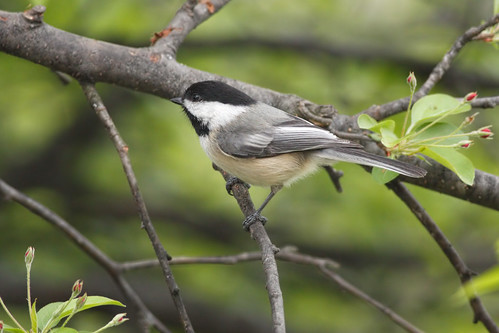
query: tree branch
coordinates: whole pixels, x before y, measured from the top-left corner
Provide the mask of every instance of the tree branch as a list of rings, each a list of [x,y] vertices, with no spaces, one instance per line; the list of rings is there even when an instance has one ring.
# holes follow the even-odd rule
[[[185,330],[188,333],[193,333],[194,331],[182,299],[180,294],[180,290],[175,280],[168,262],[169,256],[161,243],[150,218],[144,201],[138,186],[138,183],[132,168],[130,160],[128,156],[128,147],[122,139],[107,110],[93,84],[84,82],[80,82],[83,90],[90,104],[105,127],[118,153],[133,197],[142,223],[142,227],[145,229],[154,249],[171,295]]]
[[[244,91],[256,99],[295,114],[300,113],[311,119],[310,114],[315,115],[326,124],[330,122],[330,118],[334,116],[331,128],[349,133],[358,131],[354,118],[345,115],[335,114],[335,108],[330,105],[318,105],[294,95],[284,94],[194,69],[180,64],[172,57],[166,56],[155,47],[134,48],[103,42],[79,36],[56,29],[42,22],[40,17],[30,18],[20,13],[11,13],[0,10],[0,31],[0,50],[45,66],[54,70],[64,72],[83,81],[110,83],[167,98],[179,96],[193,82],[212,79],[221,80]],[[484,206],[491,207],[485,196],[475,195],[476,191],[456,192],[454,183],[438,184],[438,175],[447,172],[444,166],[438,165],[424,178],[431,181],[420,181],[418,185],[482,205],[482,201],[486,201]],[[474,36],[487,27],[494,24],[499,19],[497,15],[479,27],[469,29],[464,35],[460,37],[435,70],[435,74],[429,76],[433,79],[424,84],[425,90],[433,84],[434,78],[440,77],[455,56],[455,52],[460,49]],[[383,118],[406,109],[408,100],[401,99],[381,106],[373,107],[366,111],[376,118]],[[499,96],[475,99],[473,106],[490,107],[497,103]],[[490,187],[486,184],[495,184],[499,182],[496,176],[483,174],[487,180],[493,179],[492,183],[479,183],[487,187],[485,192],[490,192]],[[221,8],[226,1],[221,0],[216,4]],[[209,16],[199,16],[196,22]],[[35,6],[40,14],[45,11]],[[179,25],[179,29],[190,29]],[[184,22],[180,19],[174,22]],[[477,176],[482,173],[477,170]],[[498,205],[492,205],[496,210]]]
[[[154,48],[160,52],[167,56],[175,57],[179,47],[191,31],[218,11],[231,0],[211,0],[207,1],[187,0],[177,12],[167,27],[160,32],[155,34],[156,38],[153,40]]]
[[[279,250],[272,243],[262,223],[259,221],[250,226],[249,230],[252,238],[259,244],[261,251],[261,255],[263,267],[266,278],[266,286],[270,302],[272,315],[273,329],[273,333],[285,333],[285,317],[282,292],[280,287],[278,270],[275,255]],[[249,194],[248,189],[244,184],[236,183],[232,188],[232,193],[245,217],[249,216],[255,212],[255,208]],[[214,165],[214,168],[220,172],[226,181],[231,177],[228,173]]]
[[[385,185],[392,190],[408,207],[418,219],[433,238],[456,271],[460,280],[463,285],[471,280],[473,273],[466,265],[452,245],[437,225],[425,210],[403,184],[398,181],[394,181]],[[469,300],[470,305],[475,315],[474,322],[482,322],[489,332],[498,333],[499,329],[486,310],[477,294],[475,294]]]

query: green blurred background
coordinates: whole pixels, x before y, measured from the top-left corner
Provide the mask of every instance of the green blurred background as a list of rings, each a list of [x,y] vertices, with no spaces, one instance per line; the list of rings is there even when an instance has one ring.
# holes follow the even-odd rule
[[[186,65],[283,92],[296,94],[317,103],[333,104],[344,114],[354,114],[374,104],[380,104],[408,95],[407,74],[413,70],[421,83],[459,35],[492,15],[492,1],[410,0],[341,0],[333,1],[235,0],[192,32],[178,53],[178,60]],[[357,166],[338,164],[343,173],[343,194],[337,194],[323,171],[281,192],[265,211],[269,235],[277,246],[294,245],[305,253],[332,258],[342,263],[338,273],[424,330],[431,332],[485,332],[481,325],[473,325],[470,307],[451,298],[460,285],[456,273],[426,231],[397,198]],[[49,69],[0,53],[0,177],[57,212],[114,259],[121,261],[153,258],[152,248],[139,223],[117,153],[75,82],[65,87]],[[227,196],[222,177],[213,170],[185,116],[169,101],[113,86],[99,84],[99,91],[130,149],[130,155],[155,226],[168,252],[174,256],[224,255],[257,250],[257,245],[241,227],[243,217],[233,198]],[[72,283],[80,277],[88,294],[112,297],[126,302],[105,272],[53,227],[16,204],[0,200],[0,295],[19,317],[26,319],[23,254],[28,246],[36,247],[32,293],[40,306],[69,296]],[[270,332],[270,311],[260,262],[232,266],[202,265],[172,267],[197,332]],[[279,266],[289,332],[399,332],[403,331],[374,309],[343,291],[312,268],[280,262]],[[49,0],[36,2],[47,6],[45,22],[58,28],[92,38],[138,47],[148,46],[150,36],[166,26],[183,1],[135,0]],[[419,188],[409,186],[474,271],[481,272],[496,264],[494,245],[499,236],[498,212]],[[499,95],[499,52],[489,45],[475,42],[465,48],[436,90],[458,96],[477,90],[482,97]],[[176,332],[182,331],[159,268],[127,273],[127,277],[157,316]],[[495,141],[482,141],[467,152],[477,168],[490,173],[499,174],[499,152]],[[120,308],[110,308],[75,317],[74,327],[90,330],[106,323]],[[475,126],[499,125],[498,108],[483,110]],[[499,298],[493,294],[483,299],[493,318],[499,322]],[[27,1],[0,0],[0,10],[21,11],[28,5]],[[133,318],[114,332],[138,332],[137,321]],[[256,204],[265,198],[268,189],[251,189]]]

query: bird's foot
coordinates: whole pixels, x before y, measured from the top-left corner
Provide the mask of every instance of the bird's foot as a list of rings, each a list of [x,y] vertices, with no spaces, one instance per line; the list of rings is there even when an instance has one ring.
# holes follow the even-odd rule
[[[264,226],[267,221],[267,218],[263,216],[261,216],[259,212],[254,212],[254,213],[246,217],[242,224],[244,230],[249,231],[250,226],[257,222],[261,222]]]
[[[232,187],[237,184],[241,184],[247,188],[249,189],[250,187],[250,185],[244,182],[238,178],[234,176],[230,176],[228,180],[226,182],[226,190],[229,195],[233,196],[233,194]]]

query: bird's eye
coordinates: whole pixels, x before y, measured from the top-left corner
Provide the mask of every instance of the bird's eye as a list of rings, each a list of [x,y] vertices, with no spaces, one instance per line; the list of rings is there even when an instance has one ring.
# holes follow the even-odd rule
[[[192,97],[192,101],[197,102],[201,101],[202,99],[200,95],[198,94],[194,94]]]

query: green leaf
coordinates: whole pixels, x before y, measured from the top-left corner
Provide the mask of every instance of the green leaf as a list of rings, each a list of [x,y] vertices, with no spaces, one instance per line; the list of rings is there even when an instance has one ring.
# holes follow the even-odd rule
[[[372,131],[377,133],[381,133],[381,130],[384,129],[393,132],[395,128],[395,121],[393,120],[384,120],[380,122],[378,122],[373,118],[367,114],[363,114],[358,117],[357,122],[360,128],[364,129],[368,129]]]
[[[23,330],[15,327],[10,326],[4,323],[4,328],[3,332],[6,333],[26,333]]]
[[[38,326],[43,329],[48,323],[54,314],[64,302],[56,302],[48,304],[39,310],[37,314],[38,318]],[[108,298],[100,296],[88,296],[87,300],[82,308],[77,312],[79,312],[95,307],[99,306],[112,305],[118,306],[125,307],[125,305],[118,301]],[[65,309],[53,323],[52,323],[50,328],[54,327],[58,324],[60,320],[69,315],[73,310],[75,306],[77,299],[73,299]]]
[[[380,130],[381,136],[381,140],[382,144],[389,148],[393,147],[400,142],[400,138],[393,132],[394,126],[393,127],[393,128],[386,126],[388,127],[381,127]]]
[[[499,266],[495,266],[480,275],[464,285],[454,296],[457,300],[463,303],[476,294],[483,295],[491,293],[499,290]]]
[[[433,138],[450,135],[451,133],[458,134],[462,134],[462,131],[456,131],[457,127],[453,124],[444,122],[439,122],[426,129],[426,130],[411,139],[411,141],[416,141]],[[464,136],[452,137],[446,138],[438,142],[438,144],[446,145],[450,145],[458,143],[463,140],[469,139],[469,136],[462,135]],[[415,130],[415,133],[429,124],[430,123],[424,123]],[[421,145],[430,144],[435,141],[426,141]]]
[[[31,319],[30,317],[31,323],[31,325],[33,332],[38,332],[38,327],[37,322],[38,324],[36,309],[36,299],[32,304]]]
[[[499,0],[495,0],[494,3],[494,15],[498,14],[499,12]]]
[[[50,333],[82,333],[72,328],[69,328],[65,327],[63,328],[56,328],[50,331]]]
[[[374,180],[378,183],[381,184],[385,184],[394,179],[399,175],[398,173],[388,170],[377,167],[374,167],[372,171],[372,175]]]
[[[475,173],[475,169],[471,161],[467,157],[460,153],[456,150],[451,148],[443,148],[431,147],[423,150],[421,153],[435,160],[451,170],[456,173],[459,178],[466,184],[471,186],[473,184]]]
[[[370,129],[375,126],[376,126],[378,122],[373,118],[370,116],[366,114],[362,114],[358,117],[357,122],[358,126],[362,129]]]
[[[451,96],[443,94],[431,94],[433,95],[428,95],[422,98],[415,103],[411,110],[411,123],[408,129],[407,133],[409,133],[421,124],[437,118],[445,114],[451,115],[469,111],[472,107],[468,104],[462,103],[461,101]]]
[[[41,329],[45,328],[51,319],[53,315],[59,308],[64,302],[54,302],[48,304],[40,309],[37,313],[38,321],[38,325]],[[50,326],[53,327],[59,322],[60,318],[58,320],[54,321],[53,325]]]

